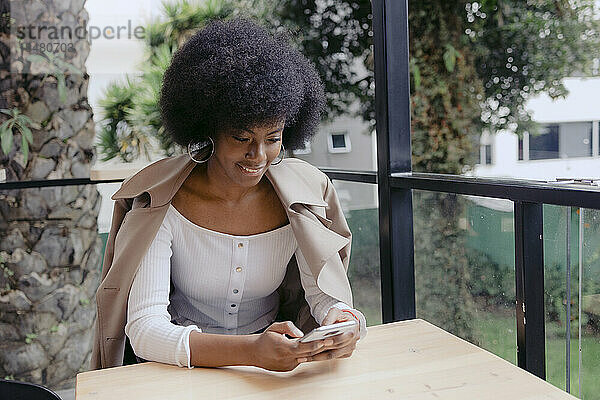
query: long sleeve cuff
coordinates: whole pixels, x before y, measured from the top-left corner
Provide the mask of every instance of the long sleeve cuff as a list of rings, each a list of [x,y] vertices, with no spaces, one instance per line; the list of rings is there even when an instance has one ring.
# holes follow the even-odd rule
[[[191,325],[186,327],[177,344],[175,356],[177,365],[181,367],[187,366],[187,368],[194,368],[191,364],[190,335],[192,331],[200,332],[201,334],[202,330],[195,325]]]
[[[348,310],[352,312],[359,320],[359,336],[360,334],[359,340],[362,340],[366,336],[367,332],[366,319],[363,313],[358,310],[353,308],[342,302],[336,302],[333,306],[329,308],[336,308],[342,310]]]

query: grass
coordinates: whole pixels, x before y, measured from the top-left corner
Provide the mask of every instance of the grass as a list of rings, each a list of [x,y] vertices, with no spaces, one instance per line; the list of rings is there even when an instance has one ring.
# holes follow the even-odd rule
[[[516,346],[515,321],[514,317],[501,315],[488,314],[474,320],[474,328],[480,341],[479,346],[495,354],[516,365]],[[600,344],[600,337],[587,334],[582,334],[582,353],[583,357],[582,376],[583,400],[600,400]],[[546,359],[546,367],[547,381],[565,391],[565,344],[564,333],[559,337],[561,328],[556,324],[547,322]],[[578,396],[578,351],[577,332],[572,334],[571,345],[571,394]]]

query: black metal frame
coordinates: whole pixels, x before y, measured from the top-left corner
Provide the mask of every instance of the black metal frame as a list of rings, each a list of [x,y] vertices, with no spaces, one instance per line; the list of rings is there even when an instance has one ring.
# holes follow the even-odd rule
[[[68,186],[97,184],[122,182],[125,179],[97,180],[92,180],[88,178],[68,178],[64,179],[40,180],[5,182],[0,183],[0,191],[22,189],[47,187]]]
[[[378,172],[379,215],[382,305],[382,316],[384,322],[415,318],[416,312],[414,262],[412,193],[410,188],[394,189],[391,180],[392,174],[410,172],[412,163],[410,125],[410,98],[408,52],[408,1],[372,0],[375,70]]]
[[[378,184],[381,276],[383,321],[388,322],[414,318],[416,314],[414,264],[412,189],[514,200],[516,301],[518,365],[545,379],[544,288],[543,231],[543,204],[600,209],[600,187],[576,187],[522,180],[490,179],[448,175],[411,173],[410,99],[408,53],[408,0],[372,0],[375,66],[378,172],[352,171],[327,168],[321,169],[332,179],[373,184]],[[0,191],[53,186],[83,185],[120,182],[124,179],[94,181],[87,179],[63,179],[57,180],[0,183]]]
[[[596,209],[600,208],[600,188],[595,186],[573,185],[568,186],[558,183],[547,183],[538,181],[492,178],[469,177],[452,175],[417,173],[391,175],[390,180],[392,187],[400,189],[413,189],[497,198],[519,201]]]
[[[543,205],[539,203],[532,203],[517,201],[514,205],[515,237],[515,253],[516,311],[517,333],[517,355],[518,365],[545,380],[545,323],[544,300],[544,267],[543,244]]]

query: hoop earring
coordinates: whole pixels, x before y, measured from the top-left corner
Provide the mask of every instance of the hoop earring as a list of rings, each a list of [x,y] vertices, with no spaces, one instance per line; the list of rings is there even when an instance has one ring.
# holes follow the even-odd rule
[[[192,143],[189,143],[187,147],[187,153],[191,160],[199,164],[207,162],[213,155],[215,151],[215,147],[213,139],[210,137],[208,137],[209,141],[210,141],[211,151],[208,157],[207,157],[203,159],[196,159],[192,156],[192,152],[196,153],[201,152],[205,150],[209,144],[205,142],[205,143],[201,145],[195,144],[195,146],[201,146],[197,149],[193,150],[191,149]]]
[[[271,165],[277,165],[283,161],[285,154],[285,149],[283,143],[281,146],[280,154],[279,152],[278,157],[281,153],[281,158],[276,163],[272,162]]]

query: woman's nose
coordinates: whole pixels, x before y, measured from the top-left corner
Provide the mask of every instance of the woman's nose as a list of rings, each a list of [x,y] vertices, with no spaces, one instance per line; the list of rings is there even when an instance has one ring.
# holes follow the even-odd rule
[[[254,142],[252,143],[251,143],[248,150],[246,154],[246,158],[254,160],[261,161],[266,159],[266,153],[264,145],[262,143]]]

